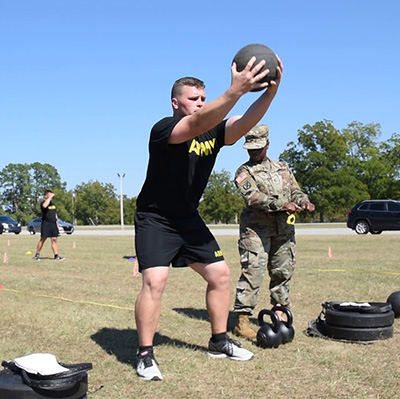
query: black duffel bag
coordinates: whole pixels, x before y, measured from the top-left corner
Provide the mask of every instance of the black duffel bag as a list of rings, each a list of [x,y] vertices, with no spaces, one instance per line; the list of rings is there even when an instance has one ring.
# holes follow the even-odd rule
[[[58,363],[69,370],[60,373],[49,375],[43,375],[30,373],[19,367],[12,361],[3,361],[2,364],[5,370],[0,371],[0,399],[42,399],[46,398],[63,399],[87,399],[88,379],[87,371],[92,369],[92,363],[68,364]]]

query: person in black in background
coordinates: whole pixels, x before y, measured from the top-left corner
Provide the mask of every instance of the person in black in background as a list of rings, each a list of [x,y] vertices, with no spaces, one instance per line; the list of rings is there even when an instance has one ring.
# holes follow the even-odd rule
[[[61,261],[66,259],[58,254],[58,249],[57,238],[59,234],[59,225],[58,218],[55,206],[52,201],[55,195],[51,190],[46,190],[44,195],[45,197],[44,201],[41,204],[42,217],[41,232],[41,237],[37,245],[37,250],[34,259],[36,260],[40,260],[40,252],[47,238],[51,238],[51,244],[54,255],[54,260],[58,260]]]

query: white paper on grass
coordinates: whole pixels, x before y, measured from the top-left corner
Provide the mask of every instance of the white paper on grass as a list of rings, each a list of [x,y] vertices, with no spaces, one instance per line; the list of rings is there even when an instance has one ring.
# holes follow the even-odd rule
[[[365,303],[367,302],[362,303],[358,302],[344,302],[340,303],[340,307],[341,306],[363,307],[369,307],[371,306],[370,303]]]
[[[55,355],[47,353],[35,353],[29,355],[23,356],[15,359],[14,361],[15,365],[24,370],[30,373],[35,374],[39,374],[45,376],[65,372],[70,370],[64,367],[59,364],[57,360]]]

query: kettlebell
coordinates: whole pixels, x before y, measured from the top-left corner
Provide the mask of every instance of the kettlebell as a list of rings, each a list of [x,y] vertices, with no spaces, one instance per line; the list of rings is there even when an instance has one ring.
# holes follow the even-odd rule
[[[258,317],[258,321],[260,328],[257,333],[257,343],[259,347],[266,348],[278,348],[281,343],[282,339],[282,335],[279,329],[279,321],[278,317],[274,311],[265,309],[259,312]],[[264,321],[264,315],[269,315],[271,319],[272,323],[268,323]]]
[[[280,331],[282,338],[282,344],[289,343],[293,340],[295,333],[294,329],[292,325],[293,321],[293,317],[292,313],[289,308],[282,306],[274,306],[271,310],[275,312],[280,311],[284,313],[285,313],[287,319],[288,320],[284,321],[279,320],[279,325],[278,330]]]

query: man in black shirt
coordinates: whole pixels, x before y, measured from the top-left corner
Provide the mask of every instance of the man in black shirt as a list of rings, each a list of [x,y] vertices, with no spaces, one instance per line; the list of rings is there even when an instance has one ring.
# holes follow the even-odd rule
[[[56,207],[52,201],[52,200],[55,195],[51,190],[46,190],[44,195],[45,199],[41,204],[42,217],[41,230],[41,237],[37,245],[37,250],[34,259],[36,260],[40,260],[40,252],[47,238],[51,237],[51,244],[54,255],[54,259],[61,261],[66,259],[58,254],[58,249],[57,238],[59,234],[59,227],[58,216],[56,211]]]
[[[178,267],[189,266],[203,277],[207,283],[206,302],[211,324],[211,336],[208,349],[209,356],[215,358],[229,358],[235,360],[250,360],[254,355],[227,336],[227,325],[230,303],[230,270],[215,239],[198,214],[197,208],[220,149],[225,145],[232,145],[260,121],[268,109],[277,92],[283,69],[280,59],[276,80],[269,83],[259,83],[269,71],[259,73],[264,64],[264,60],[253,67],[256,60],[254,56],[243,71],[238,72],[234,62],[231,69],[231,84],[227,91],[211,103],[206,104],[205,83],[196,78],[183,78],[175,81],[171,95],[173,116],[165,118],[154,125],[151,132],[149,146],[149,161],[146,179],[137,200],[137,212],[135,216],[135,238],[136,252],[143,283],[135,305],[135,315],[139,341],[137,373],[143,380],[159,380],[163,378],[153,353],[153,341],[161,311],[161,298],[167,282],[169,266]],[[243,115],[224,119],[243,94],[252,90],[263,89],[268,87]]]

